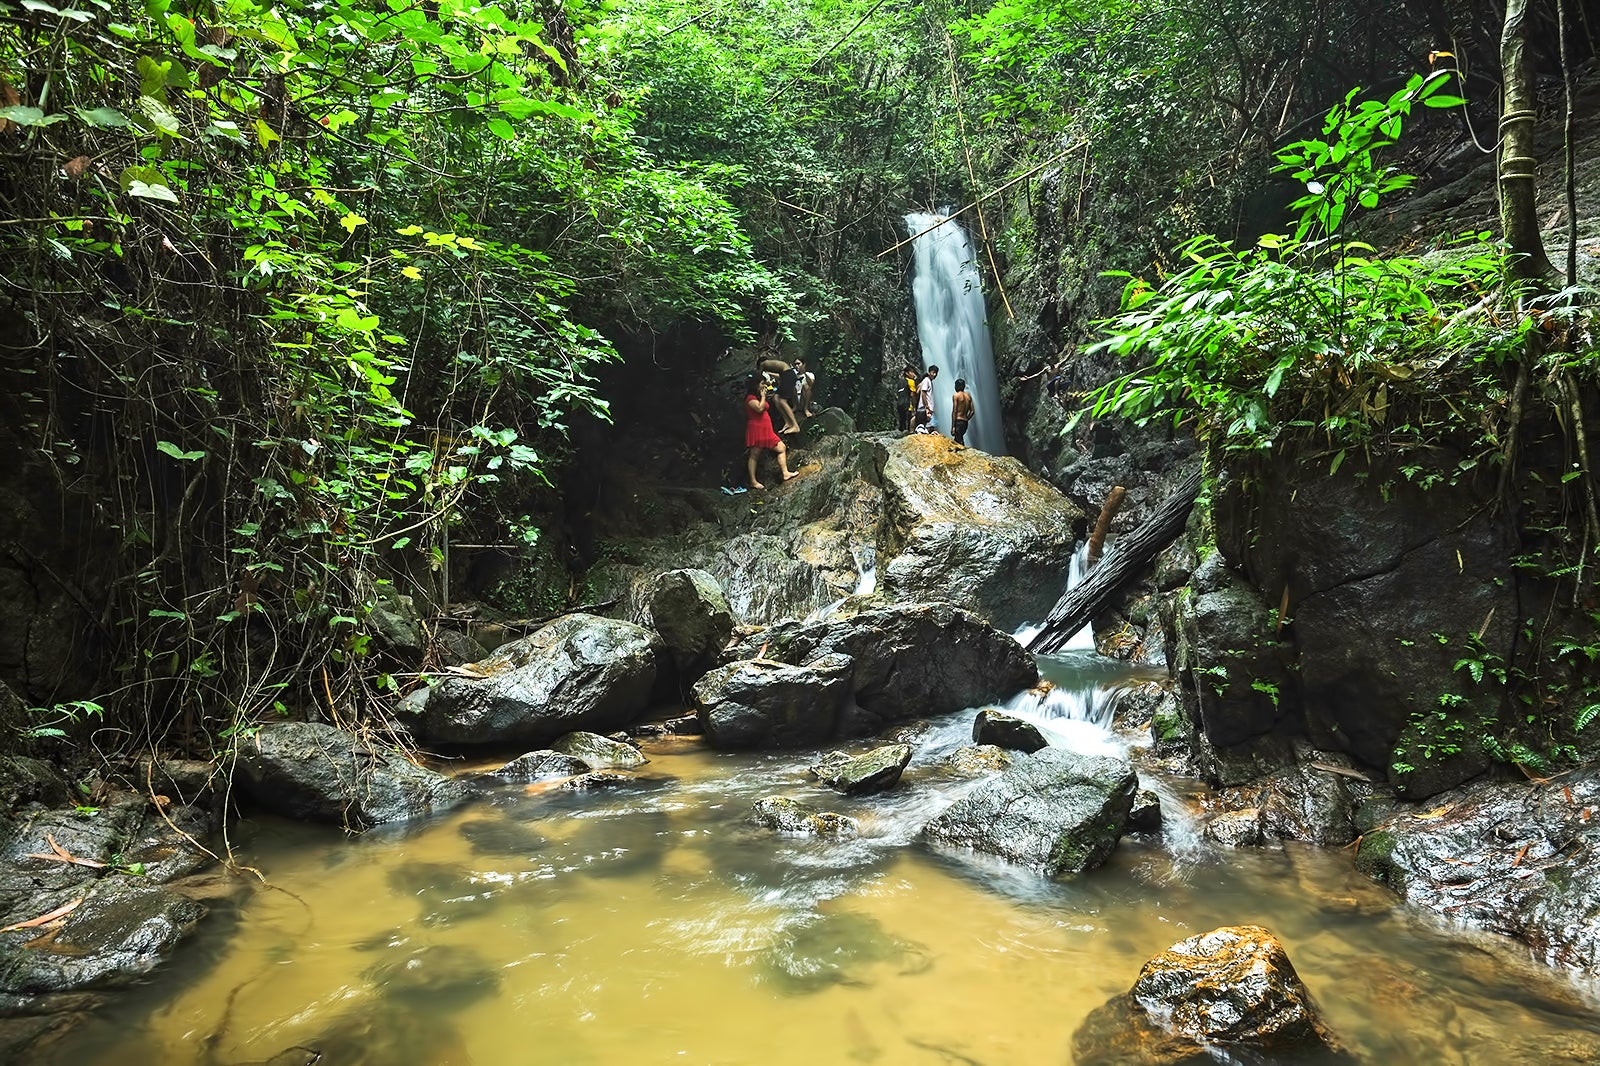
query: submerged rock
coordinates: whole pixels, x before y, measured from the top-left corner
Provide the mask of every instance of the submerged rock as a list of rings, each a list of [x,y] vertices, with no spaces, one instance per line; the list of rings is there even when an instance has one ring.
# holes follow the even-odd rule
[[[861,795],[885,790],[894,786],[899,780],[912,755],[912,748],[904,743],[880,747],[856,757],[837,751],[824,756],[809,771],[831,789],[848,795]]]
[[[1120,758],[1084,756],[1064,749],[1048,748],[1016,760],[1002,774],[977,786],[926,827],[923,834],[934,843],[968,847],[1039,868],[1051,876],[1084,871],[1100,865],[1109,857],[1125,828],[1137,787],[1137,778],[1130,764]]]
[[[814,834],[821,836],[854,836],[858,829],[857,821],[846,816],[831,812],[825,812],[788,797],[764,797],[751,807],[750,820],[753,824],[781,832]]]
[[[1407,806],[1387,814],[1387,821],[1363,834],[1356,855],[1357,868],[1391,887],[1407,901],[1477,927],[1510,936],[1529,944],[1546,963],[1600,975],[1600,784],[1600,769],[1590,768],[1547,782],[1485,782],[1433,798],[1427,810]]]
[[[984,709],[975,717],[972,735],[973,741],[979,745],[991,745],[1006,749],[1031,753],[1048,746],[1048,742],[1036,726],[1020,718],[992,709]]]
[[[583,760],[567,754],[547,749],[542,749],[523,754],[497,769],[488,772],[489,776],[509,781],[530,782],[550,777],[571,776],[587,772],[591,767]]]
[[[578,731],[566,734],[552,743],[552,750],[586,764],[586,769],[627,769],[644,764],[648,761],[639,749],[633,745],[587,732]]]
[[[1207,824],[1202,833],[1205,839],[1230,847],[1247,847],[1260,845],[1264,841],[1261,810],[1257,808],[1246,808],[1238,810],[1224,812],[1213,817]]]
[[[1255,926],[1224,927],[1183,941],[1145,963],[1131,990],[1092,1012],[1073,1038],[1074,1061],[1080,1066],[1176,1066],[1220,1061],[1322,1063],[1353,1062],[1319,1018],[1310,996],[1279,941],[1269,931]]]
[[[465,785],[411,763],[395,751],[378,748],[332,726],[313,723],[282,722],[263,725],[254,735],[238,740],[237,753],[241,791],[259,807],[293,818],[339,825],[354,830],[426,816],[461,802],[469,794]]]
[[[1002,771],[1011,765],[1015,758],[1011,751],[992,745],[959,747],[940,763],[944,769],[959,777],[975,777]]]
[[[449,675],[402,701],[402,716],[422,742],[445,745],[523,744],[544,742],[577,729],[610,730],[626,726],[648,706],[657,671],[654,634],[633,623],[579,613],[559,618],[526,637],[507,644],[471,668],[478,676]]]

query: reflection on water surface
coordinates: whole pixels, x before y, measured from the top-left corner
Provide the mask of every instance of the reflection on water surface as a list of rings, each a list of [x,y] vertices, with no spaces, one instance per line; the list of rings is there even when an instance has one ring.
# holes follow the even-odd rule
[[[913,764],[896,792],[855,801],[818,790],[805,773],[806,755],[728,755],[677,740],[648,744],[647,783],[635,790],[578,795],[512,786],[423,826],[356,837],[279,821],[248,822],[241,857],[267,874],[272,886],[243,896],[234,922],[209,919],[172,965],[78,1031],[52,1057],[58,1063],[238,1064],[265,1061],[296,1045],[320,1050],[327,1064],[690,1063],[1067,1063],[1072,1034],[1087,1013],[1130,985],[1145,959],[1183,937],[1224,924],[1262,923],[1280,935],[1335,1031],[1372,1063],[1593,1062],[1600,1035],[1592,1000],[1501,944],[1437,932],[1351,870],[1347,855],[1309,850],[1190,854],[1180,863],[1154,843],[1125,839],[1108,868],[1058,883],[999,863],[934,853],[915,842],[915,830],[968,786],[938,772],[937,760],[964,740],[970,714],[923,731]],[[843,843],[776,836],[743,824],[752,801],[784,793],[861,819],[864,837]]]

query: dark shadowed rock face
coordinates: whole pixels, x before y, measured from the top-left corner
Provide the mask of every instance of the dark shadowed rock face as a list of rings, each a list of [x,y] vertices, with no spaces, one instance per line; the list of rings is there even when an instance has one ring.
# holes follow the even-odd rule
[[[842,752],[833,752],[822,757],[817,764],[810,767],[810,772],[830,788],[847,795],[862,795],[886,790],[894,786],[899,780],[912,755],[911,745],[896,744],[884,746],[854,757]]]
[[[1095,1010],[1074,1037],[1074,1059],[1081,1066],[1136,1064],[1171,1066],[1225,1061],[1255,1063],[1327,1063],[1351,1062],[1319,1018],[1306,988],[1299,979],[1280,942],[1264,928],[1243,926],[1222,928],[1180,942],[1146,963],[1130,992]]]
[[[826,660],[830,676],[836,664],[844,663],[847,693],[854,705],[836,706],[831,692],[824,702],[826,713],[836,715],[831,732],[806,729],[806,738],[788,743],[818,743],[837,738],[869,735],[892,723],[955,711],[1006,698],[1038,681],[1034,660],[1015,640],[966,611],[943,602],[872,608],[848,617],[780,624],[743,639],[723,654],[726,663],[757,659],[796,666],[818,667]],[[727,673],[712,671],[694,690],[701,707],[716,699]],[[723,743],[708,725],[707,734],[719,746]]]
[[[1028,756],[1016,758],[1005,771],[969,792],[924,829],[925,837],[936,844],[968,847],[1042,869],[1049,875],[1080,872],[1101,865],[1110,855],[1124,831],[1138,785],[1132,766],[1122,759],[1084,756],[1063,749],[1047,748]]]
[[[1389,812],[1383,823],[1363,834],[1356,856],[1357,867],[1394,889],[1409,902],[1481,928],[1508,935],[1529,944],[1548,963],[1600,975],[1600,783],[1600,769],[1588,769],[1547,782],[1481,783],[1432,798],[1428,804]]]
[[[1049,745],[1037,727],[1022,719],[991,709],[984,709],[975,717],[972,736],[974,743],[980,745],[989,745],[1031,754]]]
[[[577,729],[609,731],[626,725],[648,706],[656,675],[655,637],[651,631],[632,623],[580,613],[564,616],[526,637],[502,646],[495,654],[471,667],[477,677],[450,675],[401,702],[402,718],[422,742],[441,745],[538,744]]]
[[[241,791],[259,807],[293,818],[328,823],[358,830],[381,824],[426,816],[460,802],[468,796],[466,786],[413,764],[394,751],[377,748],[341,730],[322,724],[285,722],[265,725],[253,736],[239,739],[237,752]]]

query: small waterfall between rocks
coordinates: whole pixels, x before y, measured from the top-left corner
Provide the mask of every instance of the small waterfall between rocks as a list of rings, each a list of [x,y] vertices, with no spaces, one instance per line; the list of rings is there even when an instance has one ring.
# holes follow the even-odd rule
[[[957,222],[951,221],[917,237],[913,243],[915,264],[913,295],[925,366],[939,366],[940,374],[934,383],[935,417],[939,433],[950,434],[950,411],[955,379],[965,379],[976,413],[965,440],[967,444],[994,455],[1005,455],[1005,437],[981,280],[970,238]],[[919,234],[945,216],[929,213],[911,213],[904,217],[911,234]]]

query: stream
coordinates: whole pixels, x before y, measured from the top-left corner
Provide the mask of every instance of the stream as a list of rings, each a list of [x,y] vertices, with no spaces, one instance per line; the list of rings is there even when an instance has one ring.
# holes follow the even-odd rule
[[[1503,942],[1439,928],[1354,872],[1347,854],[1309,849],[1225,851],[1199,841],[1190,818],[1174,811],[1195,783],[1162,781],[1169,817],[1164,840],[1125,837],[1107,867],[1058,882],[979,856],[941,854],[916,841],[917,829],[972,783],[941,770],[943,757],[969,741],[970,712],[932,722],[915,734],[916,755],[896,790],[855,800],[824,791],[808,778],[808,753],[729,754],[684,737],[648,741],[638,788],[582,795],[542,785],[501,787],[477,803],[420,825],[358,836],[262,817],[240,825],[240,857],[270,881],[209,917],[173,962],[142,987],[122,995],[51,1051],[48,1063],[230,1064],[265,1061],[295,1046],[318,1049],[328,1064],[647,1063],[1001,1063],[1069,1061],[1071,1036],[1089,1011],[1130,986],[1144,960],[1182,938],[1225,924],[1262,924],[1277,932],[1335,1031],[1368,1062],[1486,1063],[1558,1061],[1564,1035],[1600,1031],[1593,998]],[[1011,705],[1048,725],[1054,742],[1089,750],[1122,750],[1127,742],[1094,722],[1124,667],[1072,652],[1040,661],[1061,694],[1046,705],[1025,694]],[[781,836],[744,824],[750,804],[781,793],[860,818],[863,835],[848,842]]]

